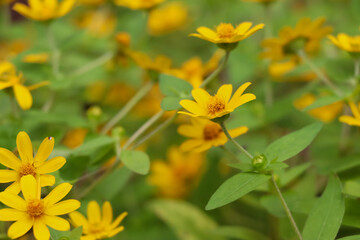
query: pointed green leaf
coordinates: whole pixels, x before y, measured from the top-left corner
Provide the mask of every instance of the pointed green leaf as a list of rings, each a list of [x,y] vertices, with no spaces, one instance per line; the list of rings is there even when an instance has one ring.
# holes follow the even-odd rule
[[[120,156],[121,160],[127,168],[139,174],[143,174],[144,175],[148,173],[150,168],[150,160],[147,154],[143,152],[140,151],[122,150]]]

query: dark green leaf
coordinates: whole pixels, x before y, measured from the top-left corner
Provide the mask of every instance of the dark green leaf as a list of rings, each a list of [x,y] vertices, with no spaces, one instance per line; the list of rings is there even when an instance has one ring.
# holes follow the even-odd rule
[[[120,155],[121,160],[125,165],[127,167],[131,170],[137,173],[142,174],[144,175],[148,173],[150,169],[150,160],[147,154],[143,152],[139,151],[123,150]]]

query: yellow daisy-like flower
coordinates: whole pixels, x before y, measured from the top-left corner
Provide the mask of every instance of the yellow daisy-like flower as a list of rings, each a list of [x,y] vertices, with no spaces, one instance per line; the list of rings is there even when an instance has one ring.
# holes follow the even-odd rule
[[[115,4],[116,4],[119,6],[121,6],[129,8],[133,10],[141,10],[148,9],[152,8],[161,3],[165,1],[166,0],[114,0]]]
[[[353,114],[353,118],[352,116],[348,116],[346,115],[340,116],[339,121],[345,123],[349,125],[356,126],[360,127],[360,105],[357,106],[353,101],[350,101],[349,103],[351,110]]]
[[[67,14],[73,7],[75,3],[75,0],[64,0],[60,3],[56,0],[29,0],[29,6],[22,3],[16,3],[13,8],[17,12],[26,17],[31,19],[41,21],[45,21],[61,17]]]
[[[198,117],[210,119],[218,118],[228,114],[234,111],[237,107],[255,99],[257,99],[255,95],[250,93],[242,94],[251,83],[250,82],[246,82],[238,88],[232,97],[232,85],[228,84],[222,85],[218,90],[215,96],[212,96],[207,92],[203,89],[199,88],[192,90],[192,95],[195,101],[191,100],[181,100],[180,104],[184,109],[190,112],[179,111],[179,113],[185,114],[189,115],[193,117]]]
[[[334,45],[335,45],[341,49],[346,51],[350,53],[360,53],[360,35],[356,36],[353,37],[343,33],[341,33],[337,35],[337,37],[331,35],[329,36],[328,37]]]
[[[179,148],[183,151],[187,151],[200,152],[205,151],[209,149],[214,146],[221,146],[225,144],[228,140],[221,127],[219,124],[206,119],[196,118],[191,118],[191,124],[184,124],[178,127],[178,133],[191,139],[185,141]],[[248,130],[248,128],[244,126],[235,129],[229,130],[230,135],[234,138],[246,133]]]
[[[303,50],[308,54],[312,54],[316,52],[320,46],[320,40],[327,35],[332,32],[332,27],[328,26],[323,26],[326,20],[325,18],[319,18],[313,21],[309,18],[302,18],[297,24],[295,28],[292,28],[288,26],[284,27],[280,32],[278,38],[272,38],[266,39],[262,42],[262,46],[266,49],[261,55],[262,58],[266,58],[270,59],[274,61],[282,60],[285,58],[290,58],[296,60],[296,62],[299,62],[298,51]]]
[[[47,161],[46,161],[53,149],[54,145],[54,137],[48,137],[44,139],[34,157],[33,149],[31,141],[28,135],[23,131],[18,133],[16,141],[18,150],[21,160],[15,156],[12,152],[4,148],[0,148],[0,163],[12,170],[0,170],[0,182],[3,183],[14,182],[5,190],[17,194],[20,192],[20,179],[24,176],[31,175],[35,177],[39,177],[42,186],[52,186],[55,182],[55,177],[48,174],[61,168],[65,164],[66,160],[64,157],[55,157]]]
[[[124,212],[121,214],[113,221],[113,211],[110,202],[106,201],[102,207],[102,215],[99,204],[95,201],[90,201],[87,207],[87,219],[79,212],[73,212],[69,214],[71,221],[72,225],[76,227],[83,226],[83,236],[79,239],[84,240],[90,240],[105,239],[110,238],[114,236],[120,232],[124,230],[124,227],[119,225],[123,219],[127,216],[128,212]]]
[[[35,238],[39,240],[50,240],[50,233],[47,226],[60,231],[67,231],[70,229],[70,225],[68,221],[56,215],[63,215],[72,212],[80,207],[80,202],[77,200],[71,199],[58,202],[68,194],[72,187],[69,183],[65,183],[61,184],[55,188],[43,199],[41,199],[41,191],[40,184],[32,175],[28,175],[21,178],[20,186],[24,199],[17,195],[6,191],[0,193],[0,201],[11,208],[5,208],[0,210],[0,221],[16,221],[8,228],[8,236],[13,239],[17,238],[25,234],[32,228]]]

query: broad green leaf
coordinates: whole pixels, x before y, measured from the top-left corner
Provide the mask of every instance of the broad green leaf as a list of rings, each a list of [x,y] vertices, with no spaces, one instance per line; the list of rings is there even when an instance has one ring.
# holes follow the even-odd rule
[[[179,97],[169,96],[164,98],[163,99],[161,102],[161,108],[166,111],[170,111],[175,110],[182,107],[181,106],[179,103],[180,102],[182,98]]]
[[[184,97],[190,95],[192,89],[192,85],[188,82],[170,75],[162,74],[161,74],[159,78],[159,84],[161,92],[166,96],[180,97]]]
[[[265,153],[269,161],[276,159],[276,162],[281,162],[286,160],[296,155],[307,147],[313,140],[322,128],[323,124],[319,122],[314,123],[309,125],[301,129],[291,133],[279,139],[272,143],[266,148]]]
[[[70,231],[60,231],[50,228],[49,227],[51,239],[54,240],[80,240],[80,238],[82,234],[82,227],[78,227]]]
[[[217,228],[214,233],[229,238],[233,239],[250,240],[269,240],[270,238],[249,228],[242,227],[236,226],[224,226]]]
[[[216,235],[212,232],[217,229],[217,224],[212,219],[199,209],[192,205],[186,202],[178,200],[153,200],[149,205],[150,209],[160,218],[168,225],[172,228],[180,240],[226,240],[222,236]]]
[[[206,210],[211,210],[223,206],[236,200],[240,198],[250,192],[254,190],[259,186],[268,181],[271,177],[265,175],[253,173],[240,173],[225,181],[216,191],[212,196],[209,201],[206,207]]]
[[[275,163],[270,163],[268,167],[265,169],[270,170],[277,170],[286,168],[290,167],[286,164],[281,162],[280,163],[274,162]]]
[[[148,173],[150,169],[150,160],[147,154],[143,152],[139,151],[126,150],[122,150],[120,156],[121,160],[125,165],[126,167],[135,172],[144,175]]]
[[[360,235],[352,235],[354,236],[349,236],[341,238],[336,239],[338,240],[359,240],[360,239]]]
[[[317,200],[310,213],[306,221],[303,231],[302,235],[304,240],[324,240],[335,239],[336,236],[341,225],[345,210],[344,198],[342,194],[342,190],[341,183],[339,179],[333,176],[332,175],[329,179],[327,186],[321,197]]]
[[[310,111],[310,110],[325,106],[342,100],[343,98],[344,97],[334,96],[326,96],[321,98],[320,98],[315,101],[315,102],[303,109],[303,111]]]

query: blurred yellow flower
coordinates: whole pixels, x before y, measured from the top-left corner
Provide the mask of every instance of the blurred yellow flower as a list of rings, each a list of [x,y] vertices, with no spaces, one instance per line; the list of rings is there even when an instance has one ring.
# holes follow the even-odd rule
[[[99,204],[95,201],[89,201],[87,208],[87,220],[81,213],[76,211],[69,214],[71,221],[72,225],[75,227],[83,226],[83,235],[79,240],[90,240],[105,239],[110,238],[116,235],[120,232],[124,230],[124,227],[119,225],[123,219],[127,216],[128,212],[124,212],[121,214],[113,221],[113,210],[109,201],[105,201],[102,207],[102,215]]]
[[[228,140],[221,127],[218,123],[213,122],[207,119],[195,118],[191,118],[191,124],[186,124],[180,125],[178,129],[178,133],[191,139],[185,141],[180,147],[181,151],[186,151],[201,152],[207,150],[214,146],[221,146],[225,144]],[[230,130],[229,131],[230,135],[234,138],[246,133],[248,131],[248,127],[243,126]]]
[[[63,137],[62,144],[63,144],[68,147],[68,148],[73,149],[79,146],[83,143],[86,136],[88,132],[88,130],[84,128],[77,128],[71,130],[66,133],[64,139]]]
[[[4,61],[8,60],[13,57],[25,50],[27,46],[26,47],[26,43],[22,40],[15,40],[13,41],[5,41],[7,42],[0,41],[0,61]]]
[[[171,147],[167,153],[167,162],[160,160],[156,160],[152,162],[151,169],[151,173],[148,179],[149,183],[157,187],[158,194],[162,197],[171,198],[185,198],[194,188],[198,183],[202,174],[204,166],[205,160],[203,155],[198,153],[187,153],[181,152],[179,148],[175,147]]]
[[[308,54],[313,54],[319,49],[320,45],[320,40],[327,35],[332,32],[332,27],[328,26],[323,26],[326,20],[325,18],[319,18],[313,21],[309,18],[302,18],[297,24],[294,29],[288,26],[284,27],[280,32],[278,38],[272,38],[266,39],[262,42],[262,46],[266,49],[259,55],[263,58],[267,58],[274,61],[283,60],[284,58],[288,58],[292,59],[297,62],[299,62],[298,51],[303,50]]]
[[[25,56],[22,58],[22,62],[31,63],[46,63],[48,61],[49,57],[50,56],[46,53],[39,53],[37,54],[29,54]]]
[[[26,17],[31,19],[41,21],[45,21],[61,17],[67,14],[73,7],[75,3],[75,0],[64,0],[59,3],[57,0],[48,1],[46,0],[30,0],[28,5],[21,3],[16,3],[13,8],[17,12]]]
[[[125,32],[120,32],[116,34],[116,39],[117,43],[121,45],[121,47],[130,47],[131,39],[131,35],[130,37],[129,33]]]
[[[353,37],[343,33],[341,33],[337,35],[337,37],[330,35],[328,37],[331,41],[334,44],[341,49],[351,53],[360,53],[360,35],[356,36]]]
[[[94,36],[106,36],[110,34],[114,31],[116,24],[116,18],[112,12],[105,9],[106,10],[90,10],[83,13],[77,18],[75,22],[78,27],[87,29],[88,32]]]
[[[270,74],[274,81],[281,82],[308,82],[313,80],[317,78],[317,76],[314,72],[310,71],[305,71],[299,72],[297,71],[298,69],[301,65],[293,60],[286,60],[288,61],[274,62],[270,63],[269,67],[268,69]]]
[[[188,19],[188,10],[186,6],[182,3],[178,2],[172,2],[168,4],[150,11],[148,18],[147,26],[150,34],[155,35],[159,35],[168,33],[177,30],[185,25]]]
[[[28,134],[22,131],[18,133],[16,141],[17,147],[21,160],[15,156],[12,152],[4,148],[0,148],[0,163],[12,170],[0,170],[0,182],[3,183],[14,182],[5,190],[17,194],[20,192],[20,179],[24,176],[31,175],[37,178],[40,178],[41,186],[52,186],[55,182],[55,177],[47,173],[56,172],[59,169],[65,164],[66,160],[64,157],[55,157],[48,160],[54,146],[54,137],[46,137],[41,144],[34,158],[34,154],[32,144]]]
[[[103,4],[107,1],[105,0],[78,0],[79,3],[85,5],[94,6],[98,6]]]
[[[323,122],[327,123],[331,122],[340,114],[343,109],[344,105],[342,101],[340,101],[324,106],[312,109],[313,110],[308,111],[308,114],[317,119]],[[316,99],[315,95],[308,93],[294,101],[294,105],[297,109],[302,110],[314,103]]]
[[[129,8],[133,10],[141,10],[148,9],[152,8],[161,3],[165,1],[166,0],[114,0],[115,4],[116,4],[119,6],[121,6]]]
[[[163,55],[159,55],[154,59],[151,58],[146,54],[142,52],[134,51],[129,51],[128,53],[130,57],[131,58],[132,58],[137,65],[145,70],[152,70],[158,72],[164,73],[168,72],[172,64],[172,63],[171,59]]]
[[[251,83],[250,82],[246,82],[239,87],[231,98],[233,85],[229,84],[222,85],[218,90],[215,96],[211,96],[208,92],[203,89],[199,88],[192,90],[192,95],[195,101],[191,100],[181,100],[180,104],[183,108],[190,112],[179,111],[179,113],[185,114],[189,115],[193,117],[198,117],[210,119],[218,118],[228,114],[234,111],[237,107],[257,98],[254,94],[250,93],[242,94]]]
[[[70,229],[70,225],[68,221],[56,215],[63,215],[72,212],[80,207],[80,202],[77,200],[71,199],[58,202],[62,199],[69,193],[72,187],[69,183],[63,183],[55,188],[43,199],[41,199],[41,191],[40,184],[32,175],[28,175],[21,178],[20,185],[24,199],[17,195],[6,191],[0,193],[0,201],[11,208],[5,208],[0,210],[0,221],[16,221],[8,228],[8,236],[13,239],[17,238],[27,233],[32,227],[35,238],[41,240],[50,240],[50,233],[47,226],[60,231],[67,231]]]
[[[360,127],[360,110],[359,112],[360,106],[358,106],[352,101],[349,102],[349,103],[351,110],[353,114],[353,118],[352,116],[348,116],[346,115],[340,116],[339,121],[345,123],[349,125],[356,126]]]

